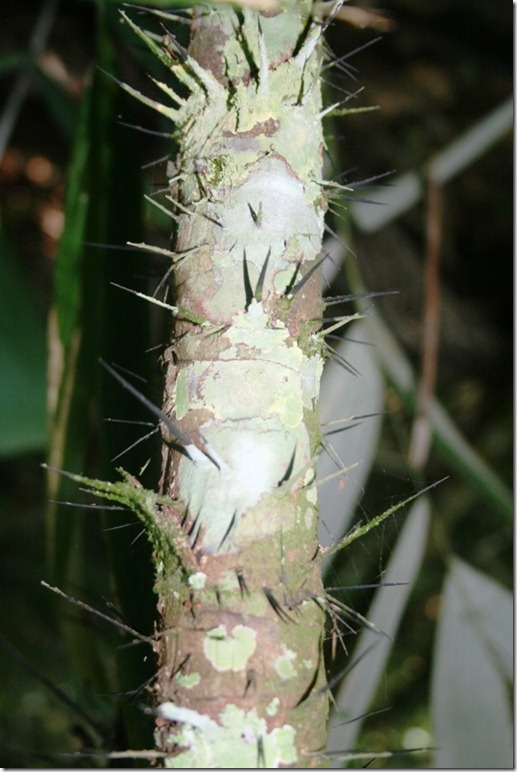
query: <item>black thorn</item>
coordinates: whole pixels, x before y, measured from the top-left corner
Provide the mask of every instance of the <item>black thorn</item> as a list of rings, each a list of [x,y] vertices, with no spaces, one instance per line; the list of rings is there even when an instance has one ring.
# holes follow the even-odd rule
[[[357,188],[364,187],[371,183],[377,182],[382,179],[386,177],[394,175],[397,172],[394,170],[390,170],[385,172],[377,174],[367,178],[346,184],[351,190],[356,190]]]
[[[248,202],[248,207],[253,221],[256,226],[259,227],[261,226],[262,214],[262,205],[259,206],[259,210],[256,213],[252,206]]]
[[[300,268],[301,262],[301,260],[299,260],[296,265],[294,273],[291,279],[284,292],[284,296],[289,296],[291,293],[293,287]]]
[[[385,291],[374,291],[362,293],[347,294],[338,296],[331,296],[324,298],[325,305],[328,306],[349,302],[354,302],[361,299],[401,294],[399,290],[387,290]]]
[[[378,36],[362,45],[357,47],[351,51],[336,59],[332,61],[327,65],[324,66],[324,70],[334,66],[340,64],[360,52],[372,45],[378,43],[382,38],[382,36]]]
[[[247,310],[253,299],[253,292],[250,281],[248,266],[246,256],[246,252],[244,249],[243,254],[243,277],[245,294],[246,302],[245,306],[245,310]]]
[[[349,363],[339,354],[326,343],[325,349],[332,360],[342,367],[351,374],[355,376],[359,376],[362,374]]]
[[[263,591],[266,598],[274,612],[276,613],[283,622],[294,622],[295,620],[288,614],[282,608],[280,604],[274,596],[271,590],[266,587],[262,587]]]
[[[187,446],[193,444],[189,438],[181,432],[181,430],[155,405],[133,386],[114,369],[103,360],[99,359],[100,364],[127,390],[143,404],[149,410],[163,422],[169,430],[182,444]]]
[[[295,286],[291,289],[289,294],[294,295],[299,291],[317,270],[321,265],[327,257],[327,255],[325,255],[309,270]]]
[[[189,600],[190,612],[193,619],[194,620],[196,619],[195,608],[194,597],[194,593],[190,591],[189,596]]]
[[[249,597],[250,593],[241,568],[237,568],[235,572],[238,580],[241,598],[243,598],[245,593]]]
[[[198,512],[193,521],[187,532],[188,536],[194,538],[190,546],[193,548],[196,541],[199,535],[200,528],[197,528],[197,525],[200,517],[200,512]]]
[[[277,487],[279,487],[285,483],[290,477],[293,471],[296,452],[296,447],[295,447],[288,465],[286,471],[281,479],[277,482]]]
[[[136,688],[128,692],[130,698],[129,702],[132,703],[140,699],[145,690],[150,686],[157,677],[157,673],[154,673]]]
[[[253,688],[255,690],[257,685],[256,680],[256,671],[253,669],[251,669],[246,672],[246,682],[243,696],[246,697],[249,690]]]
[[[189,513],[188,505],[185,509],[183,516],[180,521],[180,524],[183,529],[186,523]]]
[[[222,607],[222,603],[221,596],[220,592],[218,588],[215,588],[215,594],[218,607],[220,610]]]
[[[172,678],[173,678],[184,669],[184,668],[190,659],[192,654],[188,653],[174,670],[172,673]]]
[[[221,548],[228,536],[235,524],[237,515],[237,511],[234,511],[233,515],[227,528],[218,546],[217,550],[220,550]]]
[[[268,252],[263,265],[260,272],[257,283],[255,291],[255,298],[259,303],[262,299],[263,289],[267,267],[271,253],[271,248],[269,248]]]
[[[353,669],[358,665],[365,656],[371,652],[373,648],[377,645],[378,641],[374,641],[358,658],[349,663],[322,687],[315,692],[315,696],[331,690],[335,686]]]
[[[298,701],[294,707],[298,707],[304,702],[312,695],[313,690],[318,678],[320,670],[322,653],[321,647],[318,656],[318,661],[315,669],[311,679],[308,685]]]
[[[264,742],[262,736],[258,736],[257,741],[257,768],[266,767],[266,763],[264,747]]]

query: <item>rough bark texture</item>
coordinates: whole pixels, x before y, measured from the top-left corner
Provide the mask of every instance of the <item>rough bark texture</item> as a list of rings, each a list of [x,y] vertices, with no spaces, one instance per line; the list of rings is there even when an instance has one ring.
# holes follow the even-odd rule
[[[317,401],[323,361],[319,327],[322,311],[318,270],[302,281],[320,257],[325,203],[321,188],[323,147],[319,75],[321,26],[310,19],[310,1],[285,3],[276,15],[222,9],[200,11],[195,18],[189,56],[171,38],[165,39],[161,57],[177,58],[170,68],[190,91],[187,100],[172,95],[169,83],[161,86],[176,103],[174,108],[158,108],[174,119],[181,144],[171,182],[171,198],[177,225],[174,278],[177,305],[174,338],[167,355],[164,410],[181,432],[165,439],[161,494],[175,503],[162,508],[163,525],[171,532],[181,526],[187,536],[182,546],[157,550],[157,590],[163,627],[156,647],[159,656],[157,746],[169,753],[166,767],[241,767],[318,766],[317,752],[325,748],[328,705],[322,649],[324,618],[316,529],[318,515],[314,463],[320,440]]]

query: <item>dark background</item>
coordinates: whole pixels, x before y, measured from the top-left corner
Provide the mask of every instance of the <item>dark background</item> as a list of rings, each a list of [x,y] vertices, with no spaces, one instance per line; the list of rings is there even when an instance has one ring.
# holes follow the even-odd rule
[[[339,168],[349,169],[354,180],[396,169],[396,173],[415,170],[512,93],[513,8],[508,0],[432,0],[386,0],[375,5],[391,23],[381,40],[350,59],[358,83],[344,77],[334,82],[348,90],[364,85],[359,104],[379,105],[380,110],[337,121]],[[443,310],[437,393],[472,446],[511,486],[513,466],[513,258],[512,137],[508,135],[444,188],[442,287]],[[95,22],[92,4],[78,0],[62,0],[46,48],[50,71],[60,76],[70,114],[52,108],[36,82],[29,90],[0,166],[2,224],[14,244],[42,322],[48,313],[60,218],[77,111],[93,59]],[[45,574],[43,446],[24,453],[0,458],[1,545],[0,583],[2,590],[0,630],[39,671],[81,703],[55,621],[55,600],[38,586]],[[71,766],[54,754],[82,748],[81,722],[6,648],[0,664],[0,763],[20,767]],[[424,204],[420,204],[374,236],[354,235],[354,245],[369,289],[400,289],[400,295],[379,300],[377,304],[413,362],[418,368],[421,324],[423,267],[426,237]],[[512,583],[511,535],[505,523],[483,521],[483,508],[476,496],[455,485],[436,497],[447,524],[456,550],[508,586]],[[367,505],[373,508],[400,489],[409,421],[401,415],[395,393],[387,393],[394,417],[387,423]],[[26,48],[41,5],[36,0],[3,0],[0,10],[0,49],[3,57]],[[396,685],[386,744],[393,748],[399,742],[398,727],[409,720],[403,710],[426,711],[428,665]],[[329,34],[330,45],[338,56],[378,37],[379,31],[335,23]],[[411,613],[416,614],[434,598],[441,569],[432,559]],[[121,65],[131,82],[145,90],[145,81],[130,51],[120,51]],[[141,137],[142,164],[164,153],[163,139]],[[17,69],[0,72],[0,113],[14,85]],[[418,644],[423,662],[429,655],[428,629],[424,624]],[[406,650],[400,639],[394,670],[415,652]],[[483,553],[484,537],[498,547]],[[443,461],[431,461],[431,470],[443,471]],[[48,168],[34,163],[34,157],[50,162]],[[137,107],[135,122],[145,120]],[[150,128],[155,119],[145,114]]]

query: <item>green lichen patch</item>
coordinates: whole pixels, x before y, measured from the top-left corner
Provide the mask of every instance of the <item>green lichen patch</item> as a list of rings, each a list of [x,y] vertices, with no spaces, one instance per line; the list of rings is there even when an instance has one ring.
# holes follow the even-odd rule
[[[285,680],[288,680],[296,677],[297,671],[294,663],[297,658],[296,652],[288,648],[284,645],[282,654],[275,658],[273,665],[280,677]]]
[[[182,674],[180,673],[175,676],[175,680],[178,685],[186,689],[192,689],[200,683],[201,679],[201,675],[196,672],[188,674]]]
[[[281,766],[294,765],[298,759],[295,743],[296,732],[293,726],[286,724],[268,731],[266,721],[253,710],[247,712],[235,705],[231,704],[226,706],[220,715],[218,724],[203,722],[203,726],[195,726],[185,722],[182,729],[169,738],[186,750],[166,760],[164,765],[168,768],[277,768]]]
[[[203,647],[204,654],[217,672],[225,672],[229,671],[238,672],[243,671],[256,648],[256,641],[257,633],[253,628],[242,625],[236,625],[228,635],[226,625],[221,625],[206,632]]]

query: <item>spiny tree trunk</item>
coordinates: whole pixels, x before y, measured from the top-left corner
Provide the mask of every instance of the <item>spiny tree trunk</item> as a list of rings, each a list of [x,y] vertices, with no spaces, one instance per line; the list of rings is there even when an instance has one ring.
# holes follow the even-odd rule
[[[166,363],[164,412],[167,416],[159,513],[153,518],[161,630],[156,647],[160,663],[155,695],[158,705],[157,747],[168,753],[167,767],[317,766],[326,741],[328,705],[322,647],[325,614],[316,528],[318,513],[314,466],[320,439],[317,400],[323,361],[323,339],[318,332],[322,313],[319,272],[325,202],[321,187],[323,146],[319,76],[322,24],[310,18],[311,2],[289,0],[274,12],[234,11],[226,6],[196,12],[188,54],[170,35],[160,45],[125,18],[189,91],[188,99],[174,94],[170,81],[160,85],[174,106],[146,102],[173,119],[181,146],[172,178],[170,196],[177,225],[174,260],[175,328]]]

